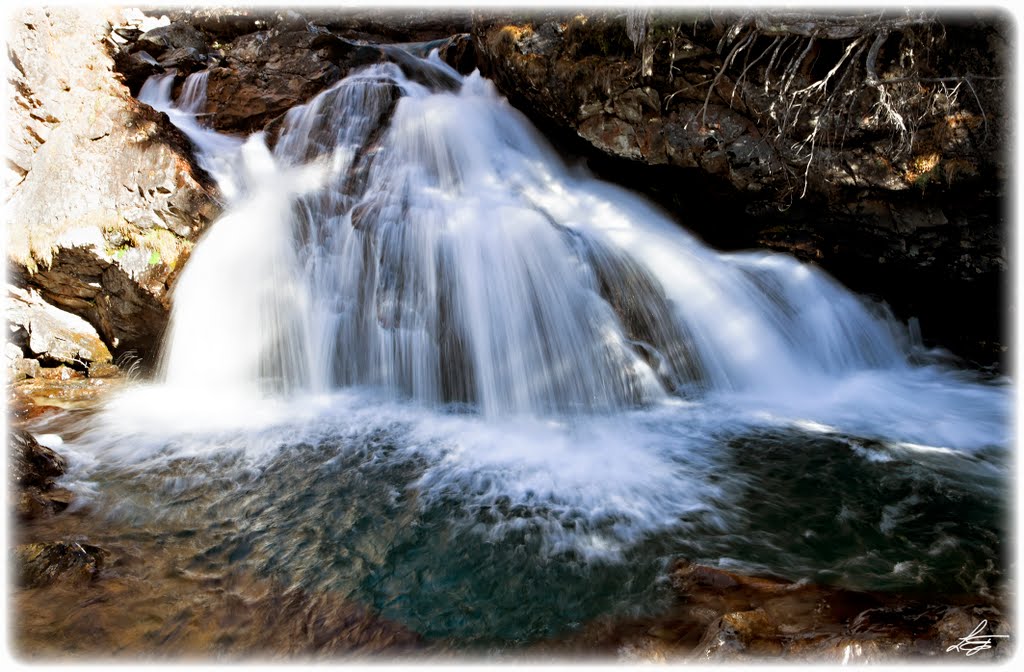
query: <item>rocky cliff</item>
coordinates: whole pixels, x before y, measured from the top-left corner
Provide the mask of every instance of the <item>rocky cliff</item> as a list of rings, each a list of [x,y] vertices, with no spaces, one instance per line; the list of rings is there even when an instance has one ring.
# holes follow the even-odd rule
[[[8,114],[7,252],[12,282],[37,289],[44,303],[83,318],[94,327],[110,351],[117,355],[131,351],[144,358],[152,355],[167,319],[169,285],[202,230],[218,212],[217,199],[210,181],[193,162],[188,142],[161,114],[135,100],[117,76],[107,42],[111,24],[97,12],[63,8],[46,10],[29,9],[13,17],[8,46],[12,92]]]

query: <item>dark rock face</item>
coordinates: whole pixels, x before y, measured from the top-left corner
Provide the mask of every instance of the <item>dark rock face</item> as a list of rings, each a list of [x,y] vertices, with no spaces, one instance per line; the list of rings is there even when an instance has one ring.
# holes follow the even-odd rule
[[[39,444],[31,434],[20,430],[13,430],[8,433],[11,457],[10,471],[9,475],[13,486],[22,487],[49,487],[55,479],[64,474],[67,466],[65,459],[50,449]]]
[[[98,12],[87,13],[71,9],[26,10],[14,18],[9,40],[10,76],[15,94],[10,104],[10,144],[7,247],[14,283],[37,288],[47,302],[90,321],[114,355],[131,350],[146,358],[153,353],[167,320],[167,284],[189,253],[196,237],[219,210],[209,178],[193,164],[189,143],[163,115],[137,102],[117,79],[104,41],[110,26]]]
[[[506,15],[475,13],[472,31],[480,68],[566,151],[585,157],[599,175],[646,193],[713,245],[729,249],[764,247],[785,251],[822,266],[852,288],[885,299],[902,318],[919,317],[924,338],[987,365],[1003,353],[1001,314],[1009,313],[1010,301],[1002,289],[1006,272],[1005,213],[1008,126],[996,118],[1005,105],[1002,81],[1008,71],[1007,24],[997,16],[952,17],[940,24],[914,17],[799,16],[787,14],[653,14],[632,10],[622,13]],[[956,84],[977,95],[949,95]],[[913,66],[905,56],[916,48]]]
[[[54,487],[54,481],[65,473],[67,465],[63,457],[46,447],[39,444],[31,434],[17,429],[8,432],[9,458],[9,479],[8,488],[18,517],[22,519],[40,518],[55,514],[67,508],[72,498],[71,493],[63,488]]]
[[[439,55],[447,64],[463,75],[467,75],[473,72],[477,66],[477,58],[474,44],[471,34],[463,33],[451,37],[444,41],[438,49]]]

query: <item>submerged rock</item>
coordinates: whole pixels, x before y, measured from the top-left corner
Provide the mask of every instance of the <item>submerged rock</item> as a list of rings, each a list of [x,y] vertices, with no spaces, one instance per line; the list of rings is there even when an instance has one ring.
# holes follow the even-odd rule
[[[1000,608],[987,599],[968,596],[916,596],[860,592],[764,577],[748,576],[682,561],[669,572],[677,602],[660,616],[633,620],[601,619],[562,641],[550,641],[535,648],[542,653],[556,655],[573,652],[585,655],[614,654],[619,660],[634,662],[678,662],[753,663],[779,661],[811,663],[892,663],[923,659],[955,661],[945,656],[964,654],[947,651],[984,621],[985,634],[1007,635],[1012,631]],[[974,655],[989,660],[1005,658],[1012,650],[1008,639],[991,639],[992,649],[980,650]]]
[[[87,583],[93,580],[103,565],[107,552],[98,547],[76,542],[57,542],[24,544],[16,547],[13,552],[12,564],[16,567],[17,585],[22,588],[38,588],[58,583],[74,585]]]

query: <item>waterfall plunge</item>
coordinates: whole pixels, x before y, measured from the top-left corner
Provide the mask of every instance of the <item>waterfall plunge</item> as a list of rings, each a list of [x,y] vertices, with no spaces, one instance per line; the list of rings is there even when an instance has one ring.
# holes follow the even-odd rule
[[[837,377],[868,370],[906,370],[906,337],[890,317],[848,292],[823,273],[786,256],[762,252],[723,254],[708,249],[639,197],[566,167],[528,122],[476,73],[463,79],[433,56],[414,73],[391,62],[369,66],[287,114],[272,152],[261,133],[240,144],[194,123],[197,77],[176,107],[170,103],[169,86],[153,80],[144,93],[187,131],[230,200],[225,214],[202,239],[179,280],[160,370],[167,385],[249,397],[318,393],[349,386],[372,386],[429,404],[465,401],[489,415],[616,410],[665,399],[726,392],[771,397],[821,388]]]

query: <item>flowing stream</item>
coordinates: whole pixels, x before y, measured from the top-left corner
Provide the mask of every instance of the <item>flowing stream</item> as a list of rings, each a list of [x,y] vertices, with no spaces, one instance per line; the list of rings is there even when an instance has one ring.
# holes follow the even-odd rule
[[[236,566],[309,591],[334,590],[427,637],[461,646],[514,646],[570,631],[598,615],[652,612],[667,599],[664,568],[674,559],[871,590],[985,592],[1004,580],[1012,386],[942,364],[881,306],[852,294],[815,267],[769,252],[721,253],[710,249],[643,199],[564,164],[534,128],[477,73],[463,78],[434,56],[421,60],[396,51],[391,62],[365,67],[286,115],[275,137],[228,138],[202,126],[205,75],[190,75],[177,101],[171,101],[171,77],[153,78],[139,94],[187,133],[228,202],[223,216],[203,235],[173,290],[174,306],[156,380],[128,389],[65,438],[73,486],[115,537],[145,528],[195,545],[190,565],[206,570]]]

